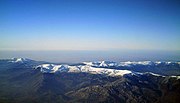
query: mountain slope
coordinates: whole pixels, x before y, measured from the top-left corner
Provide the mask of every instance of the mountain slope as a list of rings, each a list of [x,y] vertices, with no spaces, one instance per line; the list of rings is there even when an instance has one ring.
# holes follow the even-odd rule
[[[26,59],[25,61],[19,62],[12,62],[23,59],[16,59],[0,60],[0,102],[3,103],[63,103],[69,102],[73,103],[78,102],[80,103],[85,102],[97,103],[101,102],[106,103],[165,103],[179,103],[180,91],[180,81],[179,76],[163,76],[159,74],[155,74],[148,71],[139,72],[135,71],[125,70],[123,68],[119,68],[119,64],[114,62],[101,62],[99,66],[92,66],[93,63],[86,64],[84,63],[70,65],[66,64],[50,64],[46,62],[40,62]],[[174,68],[170,68],[166,63],[160,65],[168,68],[174,71],[176,67],[179,71],[177,64],[170,66],[175,66]],[[140,63],[137,65],[143,65],[149,67],[150,64],[146,62],[147,63]],[[155,65],[151,62],[152,70]],[[110,63],[112,65],[106,65],[106,63]],[[135,67],[134,65],[130,67]]]

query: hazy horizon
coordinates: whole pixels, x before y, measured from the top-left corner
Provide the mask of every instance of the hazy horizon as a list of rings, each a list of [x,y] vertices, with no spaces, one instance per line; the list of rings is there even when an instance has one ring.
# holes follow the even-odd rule
[[[114,51],[108,50],[110,51],[0,51],[0,59],[18,58],[22,57],[23,58],[27,58],[39,61],[44,61],[58,63],[78,63],[86,61],[103,61],[103,60],[119,62],[124,61],[164,61],[179,61],[180,59],[180,51],[149,51],[145,50],[137,51],[128,50]]]

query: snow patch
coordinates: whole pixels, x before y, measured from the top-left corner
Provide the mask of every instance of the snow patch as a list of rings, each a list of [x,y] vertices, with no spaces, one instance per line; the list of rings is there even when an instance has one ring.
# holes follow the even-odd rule
[[[132,73],[131,71],[127,70],[121,70],[102,68],[98,68],[87,65],[83,66],[75,66],[61,65],[47,64],[43,64],[38,66],[34,69],[41,69],[39,70],[43,73],[51,73],[66,72],[83,72],[93,74],[99,74],[111,76],[123,76],[123,75]]]
[[[9,62],[16,63],[23,63],[29,61],[30,61],[30,59],[22,58],[11,58]]]

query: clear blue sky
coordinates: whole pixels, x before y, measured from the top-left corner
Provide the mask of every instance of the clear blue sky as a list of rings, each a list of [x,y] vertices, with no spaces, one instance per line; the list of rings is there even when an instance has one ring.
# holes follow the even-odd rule
[[[180,0],[0,0],[0,50],[120,50],[124,49],[139,50],[180,50]]]

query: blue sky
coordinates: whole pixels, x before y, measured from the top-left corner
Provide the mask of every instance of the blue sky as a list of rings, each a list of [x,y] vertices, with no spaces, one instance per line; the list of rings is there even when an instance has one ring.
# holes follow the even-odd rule
[[[60,50],[160,50],[175,51],[180,50],[180,0],[0,0],[0,50]]]

